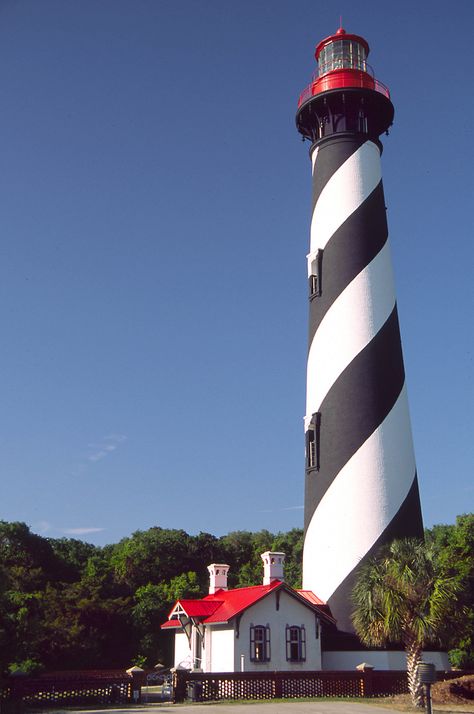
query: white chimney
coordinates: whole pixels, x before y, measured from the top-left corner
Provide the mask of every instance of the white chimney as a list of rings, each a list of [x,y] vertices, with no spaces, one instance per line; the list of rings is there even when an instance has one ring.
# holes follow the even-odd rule
[[[284,569],[285,553],[267,551],[261,555],[264,565],[264,574],[263,585],[270,585],[274,580],[284,581]]]
[[[208,570],[210,575],[209,590],[209,594],[213,594],[220,589],[227,590],[227,576],[230,566],[226,564],[216,564],[214,563],[208,566]]]

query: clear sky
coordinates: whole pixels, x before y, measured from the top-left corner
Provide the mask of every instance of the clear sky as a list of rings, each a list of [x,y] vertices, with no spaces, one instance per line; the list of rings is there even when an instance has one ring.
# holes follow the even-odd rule
[[[0,0],[0,321],[2,333],[0,380],[0,425],[1,519],[26,521],[34,531],[51,537],[74,536],[103,545],[153,525],[222,534],[237,529],[282,531],[303,524],[305,370],[307,345],[306,254],[308,250],[311,183],[307,144],[302,144],[293,124],[297,99],[315,69],[314,46],[338,27],[340,13],[346,30],[368,38],[375,75],[390,88],[396,112],[394,128],[384,141],[383,172],[408,386],[425,524],[448,523],[474,507],[473,332],[473,133],[472,50],[473,2],[340,0],[336,3],[270,0]]]

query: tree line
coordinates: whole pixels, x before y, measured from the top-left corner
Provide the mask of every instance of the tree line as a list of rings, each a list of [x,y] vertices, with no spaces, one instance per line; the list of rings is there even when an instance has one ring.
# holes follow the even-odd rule
[[[160,661],[169,665],[171,657],[171,636],[159,630],[176,598],[204,596],[208,591],[207,565],[213,562],[224,562],[230,565],[229,588],[262,583],[263,570],[260,554],[268,549],[286,552],[285,579],[293,587],[301,587],[303,530],[295,529],[282,533],[236,531],[220,537],[205,533],[190,536],[186,531],[156,527],[137,532],[115,544],[100,547],[75,539],[65,538],[53,539],[34,534],[25,523],[0,521],[0,672],[128,667],[132,664],[152,667]],[[455,525],[438,525],[426,531],[425,538],[434,554],[437,569],[457,582],[459,593],[455,612],[462,613],[462,625],[452,629],[457,633],[450,641],[452,665],[465,668],[474,667],[474,513],[457,517]]]

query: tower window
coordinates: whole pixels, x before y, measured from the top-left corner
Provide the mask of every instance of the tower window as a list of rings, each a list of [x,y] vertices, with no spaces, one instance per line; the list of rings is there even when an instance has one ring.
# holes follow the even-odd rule
[[[320,296],[322,292],[322,262],[323,250],[319,249],[311,260],[309,273],[309,295],[310,299]]]
[[[358,131],[361,133],[368,133],[368,127],[367,118],[362,110],[359,111],[358,120]]]
[[[264,626],[252,626],[250,628],[250,660],[253,662],[266,662],[270,661],[270,629],[268,625]]]
[[[287,661],[296,662],[301,662],[306,660],[306,637],[304,625],[298,626],[292,626],[286,625],[286,657]]]
[[[320,420],[321,414],[318,412],[313,415],[309,427],[306,433],[306,467],[309,469],[314,469],[319,470],[320,466]]]

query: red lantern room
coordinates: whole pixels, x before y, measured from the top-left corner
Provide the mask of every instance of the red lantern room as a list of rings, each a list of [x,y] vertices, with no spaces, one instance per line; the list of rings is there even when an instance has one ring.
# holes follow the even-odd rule
[[[388,88],[374,77],[373,70],[367,62],[369,46],[366,40],[360,36],[347,33],[341,26],[335,34],[324,39],[317,45],[315,55],[318,65],[318,71],[310,84],[301,94],[298,102],[297,127],[304,138],[309,138],[314,141],[329,135],[343,131],[353,131],[378,136],[389,128],[393,119],[393,109]],[[313,126],[316,119],[317,127]],[[324,96],[324,102],[319,101]]]
[[[365,39],[357,35],[349,34],[341,27],[336,33],[321,41],[316,48],[315,57],[318,62],[319,68],[319,76],[338,70],[359,70],[365,72],[367,71],[366,59],[369,53],[369,46]]]

